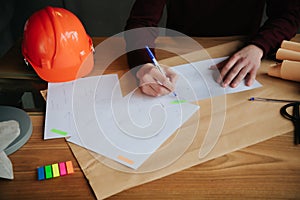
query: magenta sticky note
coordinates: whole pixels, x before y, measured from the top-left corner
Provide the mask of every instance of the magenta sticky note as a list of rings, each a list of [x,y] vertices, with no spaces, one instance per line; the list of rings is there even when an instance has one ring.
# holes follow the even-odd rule
[[[62,176],[67,175],[66,167],[65,162],[61,162],[59,163],[60,175]]]

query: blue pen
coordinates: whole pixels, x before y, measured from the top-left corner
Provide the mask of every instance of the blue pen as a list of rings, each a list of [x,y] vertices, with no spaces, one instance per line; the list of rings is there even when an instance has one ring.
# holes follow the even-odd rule
[[[145,46],[146,50],[147,50],[148,54],[150,57],[152,61],[155,66],[162,74],[166,76],[163,70],[157,61],[153,54],[148,46]],[[173,94],[174,96],[178,96],[177,95],[174,91]]]

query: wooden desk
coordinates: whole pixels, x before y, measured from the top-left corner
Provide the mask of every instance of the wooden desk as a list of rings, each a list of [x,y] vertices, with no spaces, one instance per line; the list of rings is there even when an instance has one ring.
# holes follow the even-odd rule
[[[248,198],[271,199],[275,198],[284,199],[300,199],[300,146],[293,146],[293,133],[289,132],[269,140],[193,167],[167,177],[133,188],[110,197],[109,199],[205,199],[209,198],[218,199],[243,199]],[[48,140],[44,142],[43,137],[44,113],[31,114],[31,118],[33,123],[33,133],[30,139],[20,150],[9,156],[13,164],[15,179],[11,181],[2,179],[0,181],[0,199],[95,199],[93,192],[67,144],[63,139]],[[24,70],[24,66],[22,62],[22,57],[19,50],[19,43],[0,61],[0,77],[12,78],[16,72],[20,78],[29,78],[36,77],[33,70]],[[75,174],[44,181],[38,181],[37,176],[36,167],[68,160],[72,160],[75,168]],[[126,57],[122,56],[111,65],[106,73],[115,73],[122,74],[127,70]],[[196,38],[205,47],[209,47],[236,39],[237,38]],[[159,55],[159,59],[166,58],[172,55],[165,52]],[[95,46],[105,38],[94,38]],[[299,34],[296,39],[300,41]]]

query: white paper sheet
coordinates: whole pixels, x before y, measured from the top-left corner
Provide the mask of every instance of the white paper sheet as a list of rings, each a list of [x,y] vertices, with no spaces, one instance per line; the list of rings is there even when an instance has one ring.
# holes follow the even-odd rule
[[[74,84],[73,95],[73,112],[76,130],[69,139],[67,140],[121,163],[134,169],[136,169],[168,138],[199,108],[199,106],[190,104],[172,104],[176,97],[165,96],[158,98],[149,97],[140,94],[138,89],[135,94],[131,93],[125,97],[121,97],[121,92],[112,88],[103,92],[105,87],[112,84],[108,81],[97,81],[97,79],[80,79]],[[152,117],[146,117],[150,112]],[[138,123],[135,119],[139,119]]]
[[[66,137],[72,136],[72,133],[76,132],[73,115],[73,93],[74,87],[78,88],[78,84],[82,84],[81,80],[85,80],[87,82],[105,82],[105,86],[98,95],[102,95],[105,96],[110,90],[114,89],[117,94],[121,97],[121,91],[119,85],[118,78],[116,74],[106,75],[99,77],[89,77],[69,82],[57,83],[48,83],[48,88],[46,110],[46,116],[44,132],[44,139],[50,139]],[[106,97],[109,98],[109,96]]]
[[[131,123],[129,118],[119,112],[115,112],[110,105],[111,101],[103,101],[101,105],[97,105],[95,109],[91,107],[77,110],[75,116],[78,115],[78,121],[76,121],[77,128],[79,133],[77,137],[72,137],[68,140],[102,155],[112,159],[134,169],[136,169],[146,160],[151,156],[153,152],[181,126],[199,107],[196,105],[186,103],[174,105],[162,108],[158,106],[158,110],[154,111],[153,115],[148,126],[142,128],[138,126],[130,129],[130,135],[122,130],[123,124],[119,120],[123,121],[125,123]],[[122,100],[112,104],[115,108],[124,108],[125,106]],[[149,111],[145,110],[141,111],[133,110],[133,114],[140,116],[145,114]],[[157,126],[157,121],[152,120],[158,117],[162,122],[161,127]],[[143,132],[147,132],[147,138],[143,138],[135,137],[140,134],[144,136]],[[76,106],[81,107],[80,105],[85,102],[82,101],[76,102]],[[90,116],[83,119],[79,116]],[[96,111],[96,112],[94,117],[91,113]],[[148,135],[148,133],[152,133],[154,127],[153,135]]]
[[[215,80],[218,75],[219,71],[209,69],[209,67],[225,60],[228,57],[221,57],[223,58],[210,59],[182,65],[177,66],[172,68],[178,75],[179,73],[179,78],[176,85],[176,93],[180,99],[183,99],[191,102],[212,97],[233,93],[254,89],[263,86],[258,82],[256,80],[252,86],[246,86],[244,82],[240,84],[235,88],[228,87],[224,88],[219,85]]]
[[[222,61],[227,58],[219,58],[217,59],[207,60],[178,66],[173,68],[179,75],[176,87],[177,96],[169,95],[154,98],[141,94],[139,89],[133,91],[123,98],[117,75],[108,75],[84,78],[72,82],[62,83],[49,83],[47,99],[47,104],[45,130],[44,139],[47,139],[70,136],[67,141],[77,144],[125,165],[134,169],[136,169],[155,152],[163,142],[164,142],[187,120],[199,109],[198,105],[191,104],[188,102],[194,102],[198,100],[212,97],[256,88],[262,86],[256,81],[253,86],[248,87],[241,83],[237,88],[222,88],[214,79],[215,70],[209,70],[210,66]],[[62,136],[57,130],[68,134]]]

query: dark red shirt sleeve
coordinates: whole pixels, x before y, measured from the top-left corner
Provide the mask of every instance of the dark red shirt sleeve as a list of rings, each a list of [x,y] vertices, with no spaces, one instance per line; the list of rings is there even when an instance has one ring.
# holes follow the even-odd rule
[[[253,44],[261,48],[265,55],[276,50],[284,39],[289,40],[296,34],[300,24],[300,0],[229,0],[220,0],[216,1],[198,0],[136,0],[131,12],[125,28],[127,30],[144,27],[157,27],[162,15],[165,6],[167,5],[167,28],[181,32],[189,36],[212,36],[247,35],[249,39],[249,44]],[[154,42],[159,33],[154,29],[149,31],[135,32],[131,34],[125,34],[127,48],[131,52],[127,53],[128,63],[131,68],[151,61],[143,47],[147,45],[154,48]],[[263,9],[266,2],[266,12],[269,19],[260,27]],[[134,49],[140,49],[135,51],[131,51]]]
[[[130,68],[133,68],[143,64],[152,62],[144,47],[147,45],[151,48],[153,53],[156,54],[153,50],[156,37],[157,39],[158,33],[157,26],[161,19],[163,12],[165,6],[166,0],[137,0],[133,6],[125,28],[126,32],[125,33],[126,46],[128,63]],[[142,29],[136,29],[140,27]]]
[[[264,24],[259,30],[257,34],[248,42],[259,47],[264,51],[264,55],[266,55],[276,51],[279,47],[282,41],[291,39],[297,32],[300,26],[300,0],[268,0],[267,3],[266,13],[268,17],[268,19]]]

